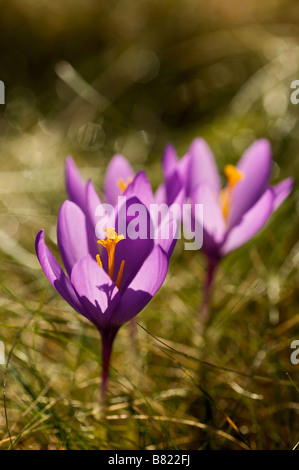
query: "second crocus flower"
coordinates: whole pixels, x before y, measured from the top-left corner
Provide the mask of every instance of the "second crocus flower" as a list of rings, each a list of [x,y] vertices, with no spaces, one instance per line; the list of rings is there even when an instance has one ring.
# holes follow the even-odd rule
[[[222,187],[219,173],[212,153],[206,142],[202,139],[195,139],[190,147],[189,153],[190,163],[188,183],[188,191],[192,204],[203,204],[203,244],[202,249],[208,261],[207,275],[203,305],[202,314],[206,316],[207,312],[210,292],[215,270],[220,260],[229,253],[244,244],[262,229],[272,214],[281,204],[291,192],[293,185],[293,178],[288,178],[274,186],[269,185],[272,167],[272,156],[270,144],[266,139],[260,139],[254,142],[245,152],[236,166],[229,164],[224,167],[224,172],[226,179],[226,184]]]

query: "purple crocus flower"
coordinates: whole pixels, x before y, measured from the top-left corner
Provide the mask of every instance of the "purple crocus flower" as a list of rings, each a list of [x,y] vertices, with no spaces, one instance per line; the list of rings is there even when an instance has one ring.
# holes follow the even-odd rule
[[[272,166],[272,158],[270,144],[266,139],[257,140],[248,148],[236,166],[226,165],[224,169],[227,180],[226,186],[221,189],[220,178],[214,158],[207,144],[201,139],[196,139],[192,144],[190,150],[190,194],[192,203],[204,204],[204,234],[203,251],[210,258],[217,260],[244,244],[258,232],[265,224],[271,215],[280,205],[291,192],[293,185],[293,178],[288,178],[273,187],[269,185]]]
[[[214,270],[220,259],[232,251],[243,245],[257,233],[266,223],[271,215],[275,211],[291,192],[293,185],[293,178],[288,178],[273,187],[268,184],[271,175],[272,159],[270,144],[266,139],[257,140],[248,148],[236,166],[226,164],[224,171],[228,182],[222,189],[218,170],[213,155],[206,142],[199,138],[193,141],[189,151],[190,160],[189,179],[189,192],[192,204],[203,204],[203,244],[202,249],[209,261],[209,265],[206,289],[210,286]]]
[[[134,191],[141,201],[146,203],[149,208],[149,204],[166,204],[170,206],[174,204],[182,205],[185,199],[188,180],[189,160],[188,154],[179,161],[174,148],[171,144],[165,148],[162,167],[164,179],[162,183],[158,188],[155,194],[152,193],[151,186],[143,171],[136,174],[132,168],[128,160],[121,154],[117,154],[113,156],[107,168],[104,179],[104,186],[103,190],[104,202],[112,205],[116,205],[119,196],[123,196],[132,193],[132,185],[137,175],[138,177],[134,184]],[[86,183],[80,174],[72,158],[68,157],[66,161],[66,188],[71,200],[75,202],[84,210],[85,189]],[[143,175],[139,178],[140,173]]]
[[[158,203],[165,203],[170,206],[173,204],[179,204],[181,207],[184,202],[189,191],[189,185],[190,157],[188,153],[179,160],[174,147],[170,144],[168,144],[165,149],[162,161],[163,183],[158,188],[155,194],[155,198]]]
[[[126,198],[125,212],[122,206],[111,215],[105,236],[102,240],[98,240],[95,234],[96,218],[96,209],[102,205],[91,181],[84,183],[71,160],[68,160],[67,187],[71,199],[64,202],[58,215],[57,236],[58,246],[65,269],[64,271],[46,245],[44,239],[44,230],[39,231],[36,238],[36,252],[44,273],[57,292],[78,312],[90,320],[98,329],[101,335],[103,346],[102,399],[104,400],[112,347],[115,336],[120,326],[134,317],[143,309],[160,288],[167,274],[168,261],[175,242],[171,236],[166,240],[154,240],[149,236],[152,223],[148,210],[135,195]],[[131,239],[117,233],[114,227],[123,226],[127,230],[134,217],[127,215],[135,204],[143,205],[147,230],[145,238]],[[144,175],[140,175],[135,184],[141,184],[140,180]],[[100,244],[102,248],[101,255],[98,249]]]
[[[104,180],[104,198],[105,204],[109,204],[116,207],[118,200],[120,196],[128,198],[137,197],[145,206],[149,212],[152,205],[163,205],[167,206],[168,210],[164,211],[162,219],[159,219],[156,229],[155,239],[165,250],[169,258],[173,251],[176,241],[177,222],[179,221],[181,215],[179,211],[171,211],[171,206],[181,208],[186,196],[186,177],[177,170],[168,171],[163,183],[154,194],[150,183],[144,171],[140,170],[137,174],[134,173],[128,160],[120,154],[116,154],[111,160],[107,168]],[[81,175],[72,158],[68,157],[66,160],[66,187],[70,200],[76,203],[95,227],[96,223],[95,216],[93,212],[95,207],[101,203],[100,199],[95,190],[91,182],[86,182]],[[85,197],[87,185],[91,185],[89,191],[95,201],[94,206],[88,205]],[[171,232],[170,238],[163,239],[163,235],[169,231]],[[169,147],[170,152],[175,152],[174,149]],[[170,155],[166,149],[165,156]]]
[[[135,173],[132,168],[128,160],[124,156],[120,154],[116,154],[111,159],[106,171],[104,182],[104,188],[105,202],[114,205],[117,203],[117,198],[124,193],[129,184],[131,183],[135,176]]]
[[[127,187],[134,178],[135,174],[130,164],[126,158],[119,154],[116,154],[111,160],[107,168],[104,181],[104,202],[113,206],[117,204],[118,196],[122,195]],[[72,158],[69,156],[66,160],[66,187],[70,200],[76,202],[83,211],[86,205],[86,183],[81,175]]]

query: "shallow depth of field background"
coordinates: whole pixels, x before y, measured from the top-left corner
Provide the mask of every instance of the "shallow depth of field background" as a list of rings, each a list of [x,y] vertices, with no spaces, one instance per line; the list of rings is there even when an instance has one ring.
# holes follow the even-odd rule
[[[299,218],[299,191],[297,181],[292,194],[256,238],[224,260],[217,274],[209,326],[205,339],[200,337],[197,314],[206,264],[201,253],[184,251],[182,241],[178,241],[164,286],[137,319],[137,352],[130,341],[129,324],[123,327],[116,338],[112,362],[106,419],[99,418],[98,409],[101,343],[95,328],[71,309],[48,283],[34,255],[34,240],[38,229],[45,228],[47,246],[57,255],[56,224],[59,209],[66,196],[64,185],[64,159],[70,153],[86,178],[91,177],[100,194],[108,161],[116,153],[124,153],[136,171],[144,167],[155,189],[161,182],[161,157],[166,143],[172,142],[182,157],[194,137],[203,136],[212,148],[221,172],[226,163],[235,163],[246,147],[259,137],[269,138],[273,151],[273,184],[290,175],[299,178],[299,107],[290,103],[290,82],[299,78],[299,2],[282,0],[221,1],[181,0],[67,0],[13,0],[0,3],[0,79],[6,83],[6,106],[0,106],[0,340],[4,342],[8,367],[0,366],[0,449],[293,449],[299,439],[299,365],[290,364],[291,342],[299,337]]]

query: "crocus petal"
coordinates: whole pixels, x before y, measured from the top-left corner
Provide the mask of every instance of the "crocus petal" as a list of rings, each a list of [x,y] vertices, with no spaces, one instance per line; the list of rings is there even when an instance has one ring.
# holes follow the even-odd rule
[[[271,148],[269,142],[265,139],[259,139],[248,148],[236,167],[244,174],[243,178],[236,185],[234,189],[229,219],[229,228],[231,228],[240,222],[242,217],[259,199],[265,190],[268,184],[271,172],[272,161]]]
[[[182,187],[182,188],[177,194],[173,202],[170,207],[176,205],[182,208],[183,204],[186,200],[186,191],[185,187]]]
[[[177,155],[174,147],[170,144],[168,144],[165,149],[162,161],[162,165],[163,173],[164,177],[166,178],[171,175],[176,168],[178,161]]]
[[[100,204],[101,206],[101,201],[91,181],[89,180],[86,186],[86,214],[89,220],[91,225],[95,228],[97,221],[98,221],[96,215],[96,209]]]
[[[243,217],[240,223],[230,230],[226,240],[221,249],[221,254],[224,255],[239,247],[244,244],[258,232],[265,224],[273,211],[273,206],[275,199],[274,191],[269,187],[262,196],[248,212]]]
[[[226,226],[220,206],[217,199],[217,195],[214,194],[211,189],[206,183],[199,184],[190,195],[192,203],[192,220],[193,224],[192,231],[202,230],[202,250],[209,257],[218,260],[220,256],[219,254],[219,250],[226,234]],[[195,204],[203,204],[203,220],[198,220],[198,216],[196,212],[196,208]],[[186,227],[186,223],[183,218],[184,226],[184,230],[187,231],[191,228]],[[199,217],[201,216],[200,210],[198,211]],[[201,239],[200,234],[196,236]]]
[[[169,205],[173,204],[178,195],[183,187],[185,194],[189,193],[189,185],[190,163],[190,155],[187,154],[179,161],[175,149],[170,143],[166,148],[164,153],[162,162],[164,181],[157,189],[155,195],[155,203],[165,203]]]
[[[35,245],[36,253],[42,268],[47,278],[52,285],[56,290],[64,299],[70,305],[78,312],[84,315],[84,310],[76,294],[70,281],[49,249],[46,245],[44,241],[44,231],[40,230],[36,237]]]
[[[179,228],[178,220],[180,219],[180,214],[177,214],[177,207],[173,211],[170,207],[160,225],[156,227],[155,238],[156,243],[163,249],[166,254],[167,258],[169,259],[175,247],[178,236],[178,232]]]
[[[167,203],[166,194],[166,190],[165,183],[162,183],[156,190],[154,195],[155,201],[156,204],[160,204]]]
[[[191,195],[190,194],[190,161],[191,163],[190,153],[186,153],[178,163],[178,167],[177,168],[183,183],[185,187],[186,195],[187,196]]]
[[[59,213],[57,228],[57,238],[59,250],[65,267],[67,272],[70,276],[73,266],[80,258],[84,257],[90,253],[88,234],[89,226],[88,228],[86,218],[82,210],[74,203],[70,201],[65,201],[62,206]],[[96,245],[95,248],[94,256],[96,257],[97,249]]]
[[[105,271],[98,265],[96,261],[89,256],[80,259],[73,267],[71,275],[71,282],[79,298],[81,303],[98,328],[105,328],[109,323],[112,315],[120,300],[118,289]]]
[[[165,204],[169,205],[176,204],[182,205],[186,198],[186,186],[183,181],[183,179],[178,169],[165,179],[165,182],[160,185],[155,192],[154,201],[155,204]]]
[[[274,202],[274,210],[276,210],[288,196],[292,190],[294,183],[294,179],[292,178],[288,178],[272,187],[273,188],[275,197]]]
[[[131,183],[128,184],[128,186],[122,195],[128,199],[135,196],[146,206],[149,211],[151,203],[152,205],[155,201],[151,185],[144,171],[142,169],[134,178]]]
[[[122,279],[120,285],[120,291],[123,292],[135,276],[139,270],[144,261],[152,250],[154,246],[154,241],[151,236],[154,232],[153,224],[148,211],[138,198],[132,197],[126,201],[125,212],[121,209],[121,213],[117,213],[115,227],[119,228],[121,225],[125,224],[126,233],[125,231],[126,238],[118,243],[117,244],[115,250],[115,260],[114,279],[115,281],[123,259],[125,262]],[[138,238],[134,239],[130,238],[128,233],[131,221],[140,221],[144,230],[141,234],[145,238]],[[104,248],[102,260],[104,269],[107,269],[107,262],[106,251]],[[140,208],[141,212],[128,216],[128,214],[135,204],[137,209]],[[123,234],[120,230],[119,235]]]
[[[156,215],[156,220],[152,220],[155,227],[155,241],[164,249],[169,259],[173,251],[179,234],[179,225],[182,220],[183,204],[186,198],[185,186],[183,186],[176,196],[171,205],[168,205],[165,193],[166,191],[164,184],[164,194],[165,200],[156,200],[156,204],[158,204],[159,211]],[[158,197],[162,196],[162,188],[159,189]],[[152,219],[154,219],[153,212],[151,212]],[[156,199],[157,197],[157,191],[156,193]]]
[[[84,211],[85,205],[85,188],[86,184],[84,180],[78,170],[72,158],[68,157],[66,160],[66,171],[65,169],[66,188],[67,192],[71,201],[75,203]]]
[[[86,186],[86,208],[85,213],[86,219],[87,235],[88,239],[89,253],[94,257],[98,254],[97,239],[95,230],[98,219],[96,216],[96,210],[101,204],[100,199],[91,181],[89,180]]]
[[[217,195],[212,190],[209,184],[203,183],[197,186],[193,191],[191,195],[191,199],[194,207],[194,204],[203,204],[203,225],[205,230],[210,236],[217,244],[222,242],[226,232],[226,226],[220,206],[217,200]]]
[[[189,150],[190,156],[190,186],[189,191],[192,192],[198,184],[206,182],[210,187],[214,193],[218,194],[220,190],[220,178],[215,160],[213,155],[207,143],[202,138],[196,138],[192,143]]]
[[[183,182],[181,177],[178,171],[176,169],[170,176],[165,179],[166,201],[166,202],[169,206],[174,203],[177,198],[178,195],[181,191],[183,187]]]
[[[117,324],[122,324],[137,315],[147,304],[160,288],[163,283],[167,273],[168,265],[168,260],[166,255],[160,246],[157,245],[146,259],[141,268],[126,290],[121,299],[121,301],[113,316],[113,321]]]
[[[134,172],[131,166],[127,160],[121,154],[116,154],[111,160],[107,168],[104,184],[105,202],[109,204],[116,205],[118,196],[122,193],[119,183],[121,180],[127,184],[131,177],[134,176]]]

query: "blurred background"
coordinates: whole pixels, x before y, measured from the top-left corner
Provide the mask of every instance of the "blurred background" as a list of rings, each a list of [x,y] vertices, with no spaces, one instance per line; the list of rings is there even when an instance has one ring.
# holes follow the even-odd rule
[[[56,224],[58,211],[66,195],[64,184],[64,158],[71,154],[85,178],[91,177],[100,194],[106,167],[115,152],[126,156],[136,171],[144,167],[155,189],[161,182],[161,156],[167,143],[172,141],[181,157],[186,153],[193,138],[203,136],[212,148],[221,172],[226,162],[235,163],[244,151],[256,138],[265,137],[271,141],[274,161],[272,183],[291,175],[298,177],[299,107],[290,102],[291,82],[299,78],[299,3],[294,0],[226,0],[117,0],[12,0],[8,3],[0,0],[0,78],[6,85],[6,105],[0,105],[0,290],[0,340],[4,341],[9,365],[0,369],[0,377],[4,386],[0,398],[0,447],[5,448],[187,448],[293,448],[298,441],[298,367],[290,363],[290,343],[299,338],[298,243],[299,194],[297,181],[291,196],[273,217],[261,235],[223,261],[216,283],[211,325],[206,339],[196,334],[196,312],[200,299],[205,267],[203,258],[183,251],[183,244],[177,244],[165,286],[138,319],[147,330],[174,348],[170,351],[142,329],[138,330],[139,348],[137,362],[124,355],[129,343],[128,327],[124,327],[116,341],[107,421],[96,418],[100,361],[100,341],[92,326],[69,309],[47,282],[34,255],[34,240],[38,229],[45,228],[48,246],[59,256],[56,244]]]

